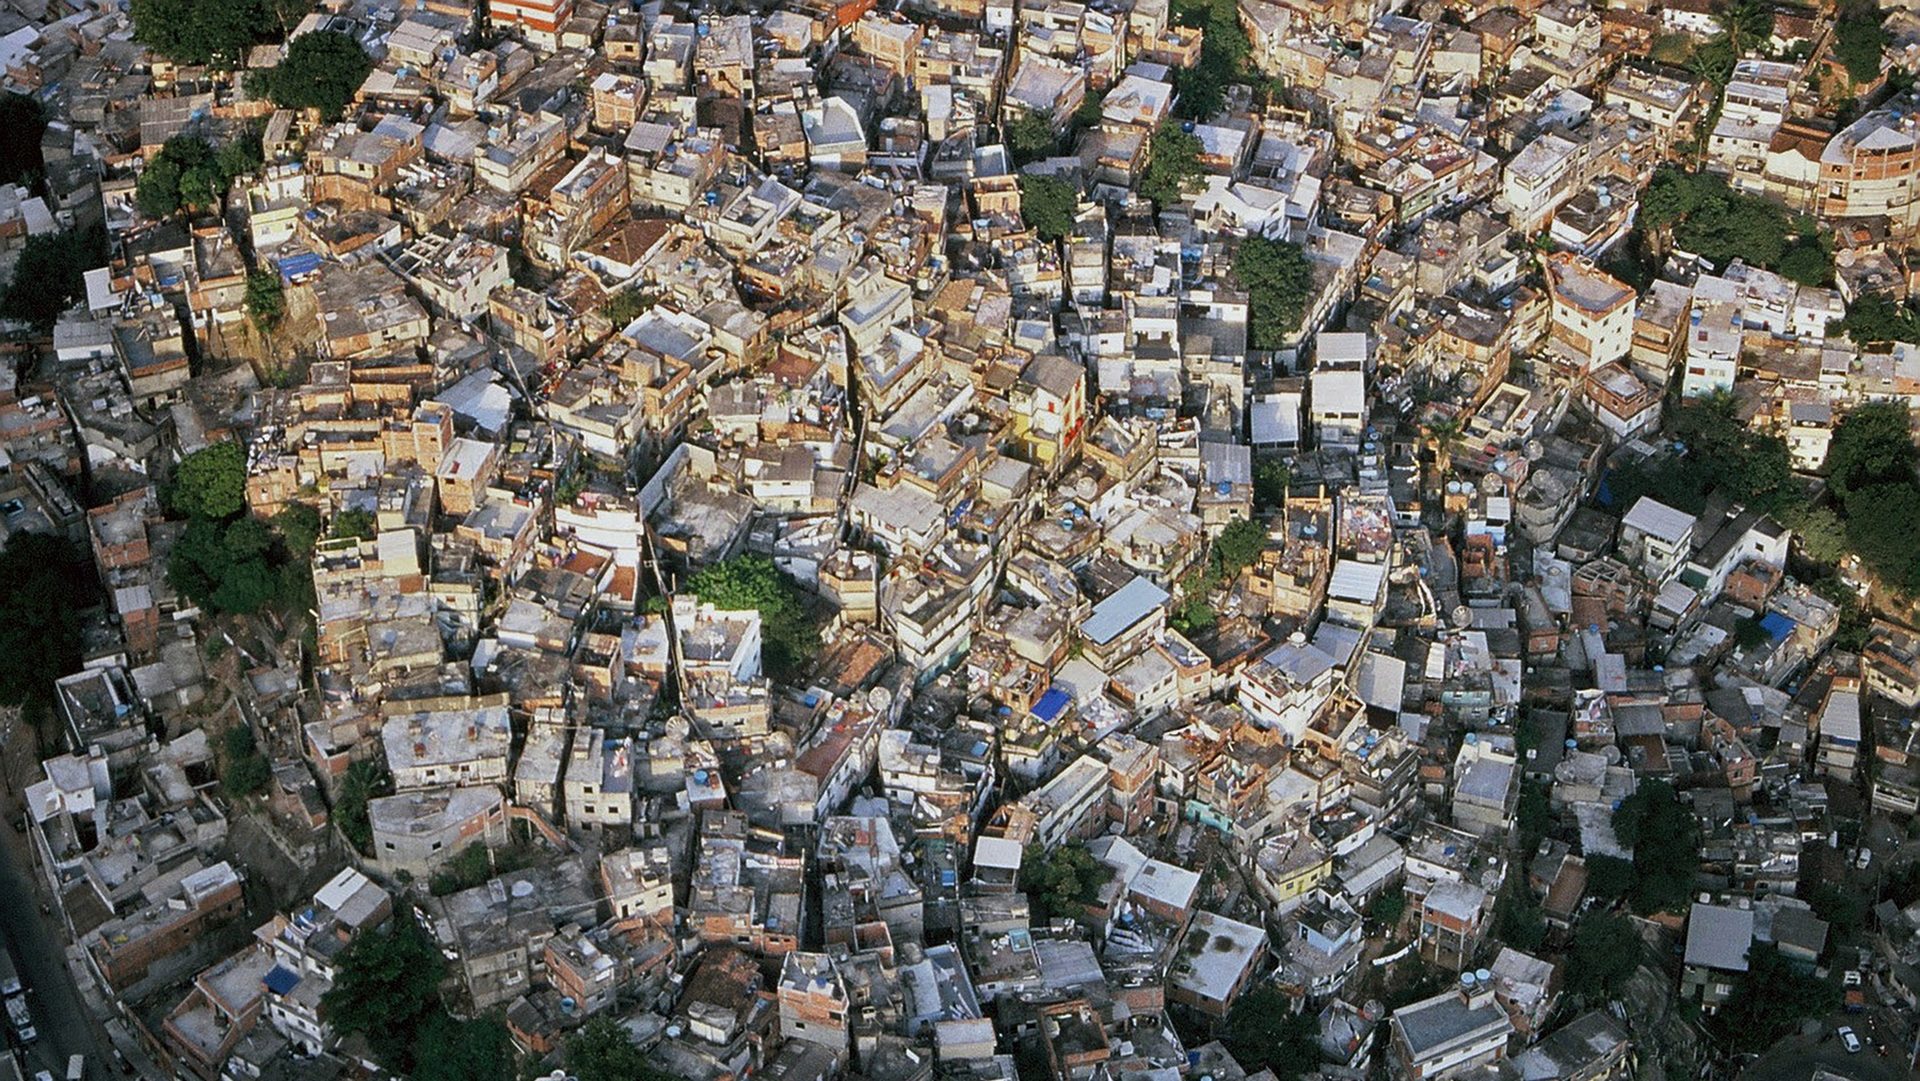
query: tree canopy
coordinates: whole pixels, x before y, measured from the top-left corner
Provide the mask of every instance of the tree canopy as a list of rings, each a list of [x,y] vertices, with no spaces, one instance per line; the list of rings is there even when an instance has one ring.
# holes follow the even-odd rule
[[[1844,317],[1829,324],[1829,333],[1843,333],[1857,345],[1879,345],[1892,342],[1920,343],[1920,314],[1907,304],[1891,300],[1878,294],[1868,294],[1857,298],[1848,307]]]
[[[1708,495],[1717,491],[1740,504],[1782,517],[1795,513],[1803,500],[1801,488],[1793,476],[1789,451],[1781,437],[1755,429],[1739,420],[1732,397],[1717,395],[1683,402],[1673,416],[1674,431],[1684,453],[1660,456],[1615,470],[1607,479],[1614,506],[1624,510],[1644,494],[1690,514],[1704,511]]]
[[[1245,1071],[1251,1074],[1269,1068],[1279,1081],[1294,1081],[1321,1065],[1318,1023],[1314,1014],[1298,1009],[1292,998],[1270,984],[1260,984],[1241,994],[1230,1010],[1221,1039],[1229,1052]]]
[[[399,1071],[410,1071],[414,1063],[413,1043],[440,1007],[438,986],[445,970],[445,960],[433,939],[408,910],[398,912],[385,928],[362,933],[340,954],[336,980],[321,1002],[332,1027],[343,1035],[362,1034],[382,1062]]]
[[[83,658],[80,611],[91,591],[67,541],[52,534],[23,531],[11,534],[0,554],[0,669],[0,704],[20,705],[30,701],[51,702],[54,680],[78,670]]]
[[[257,88],[279,106],[298,109],[313,108],[330,120],[340,117],[372,69],[372,61],[354,38],[331,30],[301,34],[290,43],[285,59],[277,66],[256,76]]]
[[[1736,1051],[1762,1051],[1792,1033],[1803,1020],[1826,1014],[1840,998],[1837,986],[1801,970],[1779,952],[1772,943],[1754,943],[1748,953],[1748,970],[1737,977],[1732,995],[1714,1017]]]
[[[1022,175],[1019,180],[1022,215],[1044,240],[1058,240],[1071,234],[1078,205],[1078,193],[1070,183],[1055,177],[1036,175]]]
[[[606,1014],[590,1018],[564,1045],[564,1059],[567,1070],[580,1081],[675,1081],[674,1076],[653,1065],[649,1058],[633,1041],[625,1028]]]
[[[1635,910],[1646,915],[1675,909],[1685,904],[1691,895],[1700,860],[1698,827],[1690,811],[1681,804],[1672,786],[1661,780],[1643,780],[1634,793],[1622,801],[1612,820],[1615,834],[1621,843],[1633,849],[1634,881],[1627,895]]]
[[[1077,916],[1081,907],[1097,900],[1099,889],[1113,876],[1113,870],[1093,857],[1083,844],[1069,843],[1044,853],[1036,845],[1028,848],[1023,859],[1019,876],[1019,886],[1029,896],[1033,917],[1038,921]]]
[[[1161,207],[1177,202],[1193,187],[1203,171],[1200,164],[1201,145],[1198,138],[1176,121],[1169,119],[1161,124],[1151,139],[1148,162],[1139,185],[1140,194]]]
[[[1005,137],[1008,151],[1016,165],[1024,165],[1050,156],[1057,148],[1058,140],[1054,127],[1054,117],[1050,111],[1022,110],[1006,124]]]
[[[284,288],[279,275],[271,270],[256,270],[248,274],[244,299],[245,310],[256,326],[263,331],[271,331],[277,327],[286,315]]]
[[[1595,911],[1583,918],[1575,928],[1567,962],[1563,967],[1567,979],[1566,990],[1590,1005],[1616,998],[1623,992],[1640,963],[1644,948],[1629,919],[1611,912]]]
[[[1661,167],[1641,197],[1641,224],[1652,229],[1669,228],[1675,245],[1723,267],[1738,257],[1749,265],[1775,270],[1804,284],[1824,285],[1831,277],[1833,257],[1814,222],[1798,219],[1770,200],[1734,191],[1721,175]]]
[[[1174,69],[1173,80],[1176,93],[1175,113],[1182,118],[1205,121],[1222,110],[1227,87],[1246,78],[1251,45],[1241,25],[1236,0],[1180,0],[1172,6],[1172,19],[1177,24],[1203,30],[1201,57],[1196,65]]]
[[[137,39],[152,46],[157,53],[178,63],[231,67],[238,64],[253,44],[282,40],[311,6],[310,0],[132,0],[131,13]]]
[[[1892,42],[1892,36],[1883,28],[1881,12],[1872,4],[1850,4],[1841,11],[1835,22],[1833,53],[1854,83],[1868,83],[1878,78],[1883,68],[1885,48]]]
[[[1825,463],[1843,523],[1845,543],[1885,585],[1906,593],[1920,593],[1920,550],[1912,544],[1912,523],[1920,518],[1920,483],[1915,472],[1920,456],[1913,445],[1908,411],[1897,403],[1869,403],[1852,410],[1834,429]],[[1832,556],[1831,538],[1820,537],[1815,541],[1826,555]],[[1812,542],[1806,547],[1811,556],[1815,552]]]
[[[41,140],[47,125],[46,111],[36,98],[10,91],[0,91],[0,183],[25,183],[32,185],[45,171]]]
[[[343,836],[362,854],[371,853],[372,835],[368,806],[369,800],[391,792],[391,778],[374,761],[362,760],[351,763],[343,777],[339,795],[333,809],[332,820],[339,828]]]
[[[241,723],[228,728],[222,737],[222,786],[228,796],[237,798],[251,795],[265,788],[271,778],[271,767],[267,760],[258,750],[253,732],[247,724]]]
[[[221,520],[230,519],[246,508],[246,453],[239,442],[230,440],[214,444],[188,455],[179,463],[167,492],[167,502],[173,511],[184,516]]]
[[[165,218],[180,212],[218,209],[234,179],[256,172],[263,165],[259,134],[250,132],[216,149],[198,135],[176,135],[165,143],[158,155],[142,170],[135,191],[136,202],[142,213],[152,218]]]
[[[787,679],[799,674],[819,645],[819,630],[811,616],[799,587],[763,555],[745,554],[704,568],[687,580],[686,589],[705,601],[727,610],[757,609],[762,619],[763,665],[775,679]]]
[[[12,276],[0,298],[0,317],[28,324],[43,332],[50,330],[61,315],[85,296],[84,272],[106,264],[105,231],[97,227],[30,236],[21,251]]]
[[[1233,260],[1233,272],[1248,293],[1250,341],[1256,349],[1276,349],[1299,327],[1313,290],[1312,266],[1300,245],[1289,241],[1277,241],[1255,235],[1245,240],[1236,249]]]

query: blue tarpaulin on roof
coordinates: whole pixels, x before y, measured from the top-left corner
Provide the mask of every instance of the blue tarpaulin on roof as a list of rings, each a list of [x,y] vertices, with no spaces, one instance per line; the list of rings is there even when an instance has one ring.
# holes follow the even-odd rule
[[[1051,723],[1060,717],[1071,702],[1071,697],[1065,692],[1056,688],[1043,694],[1032,710],[1033,715],[1045,723]]]
[[[276,964],[265,977],[263,983],[272,994],[283,996],[289,993],[297,986],[301,979],[299,974],[283,966]]]
[[[1760,625],[1775,642],[1782,641],[1792,633],[1796,625],[1791,619],[1778,612],[1770,612],[1761,618]]]
[[[282,280],[288,282],[317,271],[323,261],[317,254],[309,252],[301,252],[281,258],[277,264]]]

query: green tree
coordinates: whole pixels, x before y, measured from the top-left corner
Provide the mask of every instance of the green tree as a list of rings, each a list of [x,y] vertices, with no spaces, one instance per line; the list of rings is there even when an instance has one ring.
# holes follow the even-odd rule
[[[1233,255],[1233,273],[1248,293],[1250,341],[1256,349],[1277,349],[1299,327],[1313,291],[1312,266],[1300,244],[1255,236],[1243,241]]]
[[[1834,511],[1824,506],[1803,508],[1789,523],[1793,531],[1795,542],[1806,557],[1814,562],[1829,565],[1837,563],[1848,554],[1845,525]]]
[[[381,768],[371,761],[362,760],[351,763],[342,779],[340,793],[333,809],[332,819],[350,843],[363,854],[371,853],[372,835],[368,806],[369,800],[391,792],[391,779]]]
[[[1846,500],[1848,540],[1855,552],[1872,570],[1881,583],[1897,591],[1908,594],[1920,593],[1920,549],[1914,545],[1913,524],[1920,521],[1920,488],[1911,483],[1886,483],[1854,490]]]
[[[1046,158],[1057,150],[1057,139],[1053,124],[1054,120],[1051,111],[1021,110],[1007,123],[1005,135],[1008,151],[1016,167]]]
[[[167,495],[168,504],[176,513],[190,517],[223,520],[240,514],[246,508],[246,453],[239,442],[230,440],[214,444],[186,456],[176,467]]]
[[[1920,343],[1920,315],[1912,307],[1877,294],[1859,296],[1847,309],[1846,316],[1829,324],[1829,333],[1841,333],[1857,344],[1865,346],[1897,342]]]
[[[271,767],[265,756],[255,753],[243,758],[230,761],[221,779],[223,789],[230,798],[241,798],[252,795],[266,788],[271,779]]]
[[[687,580],[686,590],[724,610],[758,610],[762,620],[763,659],[770,676],[784,680],[798,675],[819,646],[819,630],[812,618],[798,586],[765,557],[748,553],[704,568]]]
[[[322,529],[321,519],[318,511],[310,505],[299,503],[290,503],[273,518],[274,526],[281,536],[291,558],[304,561],[310,558]]]
[[[1024,174],[1019,179],[1022,215],[1044,240],[1059,240],[1071,234],[1078,207],[1078,193],[1071,184],[1056,177]]]
[[[1290,470],[1287,464],[1279,458],[1269,456],[1255,459],[1253,470],[1254,495],[1256,506],[1264,510],[1278,508],[1284,505],[1290,481]]]
[[[365,540],[371,540],[378,535],[378,524],[375,515],[371,512],[361,508],[353,507],[344,509],[335,514],[330,524],[329,537],[335,540],[354,538]]]
[[[352,36],[332,31],[319,31],[300,35],[289,46],[286,57],[277,67],[256,76],[257,87],[279,106],[296,109],[316,109],[328,120],[339,118],[372,69],[372,61]]]
[[[1762,0],[1731,0],[1715,16],[1737,55],[1745,55],[1770,38],[1773,26],[1773,7]]]
[[[1269,1068],[1279,1081],[1294,1081],[1321,1066],[1317,1019],[1313,1014],[1299,1009],[1299,1003],[1273,985],[1263,983],[1244,992],[1233,1004],[1220,1038],[1228,1051],[1248,1074]]]
[[[92,593],[66,540],[52,534],[22,531],[11,534],[0,552],[0,605],[4,605],[4,618],[0,618],[0,704],[17,705],[52,702],[54,680],[80,669],[83,650],[82,623],[79,614]]]
[[[1543,784],[1529,781],[1523,785],[1517,807],[1517,819],[1521,851],[1529,855],[1536,852],[1552,827],[1552,808]]]
[[[279,275],[271,270],[256,270],[248,274],[244,299],[245,309],[255,325],[264,332],[270,332],[278,327],[286,313],[285,299],[283,286]]]
[[[1193,188],[1203,171],[1199,160],[1202,148],[1198,139],[1174,120],[1164,121],[1152,137],[1147,164],[1140,183],[1140,194],[1161,207],[1176,203]]]
[[[1226,87],[1249,78],[1247,59],[1252,48],[1238,18],[1238,6],[1235,0],[1184,0],[1172,7],[1173,22],[1203,30],[1202,51],[1197,65],[1174,70],[1175,116],[1203,122],[1222,110]]]
[[[217,149],[198,135],[179,134],[168,140],[140,174],[135,193],[136,204],[145,216],[162,219],[183,211],[200,211],[220,208],[234,180],[258,170],[262,162],[259,131],[253,129]]]
[[[673,1076],[653,1065],[647,1054],[634,1044],[627,1030],[621,1024],[604,1013],[589,1019],[564,1045],[564,1061],[568,1072],[582,1081],[673,1081]]]
[[[1633,849],[1635,880],[1628,898],[1639,913],[1648,914],[1674,910],[1685,904],[1691,895],[1699,863],[1699,830],[1691,813],[1680,802],[1672,786],[1661,780],[1642,780],[1634,793],[1623,800],[1613,817],[1614,833],[1621,843]]]
[[[1240,519],[1228,524],[1214,541],[1212,555],[1218,577],[1223,581],[1229,581],[1238,576],[1240,571],[1256,562],[1264,550],[1268,539],[1266,529],[1258,522]]]
[[[1624,898],[1632,888],[1634,880],[1634,866],[1630,860],[1599,853],[1588,854],[1585,861],[1588,874],[1587,895],[1610,905]]]
[[[1642,943],[1628,918],[1614,913],[1596,911],[1580,920],[1575,929],[1567,963],[1562,967],[1567,979],[1566,990],[1588,1004],[1596,1004],[1616,998],[1623,992],[1639,965],[1644,951]]]
[[[408,910],[398,911],[386,927],[361,933],[339,956],[334,987],[323,996],[321,1006],[334,1029],[343,1035],[364,1035],[378,1058],[395,1071],[410,1072],[414,1064],[413,1044],[440,1008],[438,986],[445,972],[445,962],[438,945]]]
[[[1024,855],[1019,875],[1019,886],[1028,895],[1034,920],[1043,922],[1058,918],[1078,917],[1082,906],[1097,902],[1099,890],[1113,875],[1113,869],[1094,858],[1084,845],[1074,842],[1044,852],[1037,846],[1029,846]]]
[[[1522,951],[1534,951],[1546,941],[1547,929],[1541,907],[1522,877],[1515,875],[1510,880],[1510,884],[1502,901],[1497,933],[1500,941]]]
[[[137,39],[152,46],[158,54],[182,64],[209,64],[219,67],[232,67],[243,58],[245,50],[256,42],[260,5],[243,0],[132,0],[130,11]]]
[[[412,1055],[416,1064],[410,1076],[413,1081],[512,1081],[515,1077],[515,1054],[508,1030],[496,1017],[488,1016],[463,1021],[454,1019],[442,1010],[428,1015],[421,1026]]]
[[[29,324],[43,333],[51,329],[61,315],[85,296],[85,271],[106,265],[104,231],[97,227],[30,236],[20,252],[12,276],[0,298],[0,318]]]
[[[1856,4],[1843,11],[1835,23],[1833,52],[1854,83],[1869,83],[1878,78],[1884,66],[1884,51],[1893,39],[1882,25],[1880,12],[1874,6]]]
[[[1851,493],[1880,484],[1914,483],[1915,466],[1920,457],[1912,440],[1909,413],[1903,406],[1892,402],[1867,403],[1852,410],[1835,427],[1829,443],[1826,465],[1831,487],[1844,503]]]
[[[0,91],[0,183],[24,183],[33,186],[45,171],[41,142],[47,123],[46,110],[36,98],[9,91]]]
[[[1811,976],[1783,957],[1772,943],[1755,943],[1747,953],[1748,969],[1736,979],[1732,995],[1714,1018],[1736,1051],[1763,1051],[1795,1031],[1803,1021],[1826,1014],[1840,998],[1839,989],[1834,983]]]

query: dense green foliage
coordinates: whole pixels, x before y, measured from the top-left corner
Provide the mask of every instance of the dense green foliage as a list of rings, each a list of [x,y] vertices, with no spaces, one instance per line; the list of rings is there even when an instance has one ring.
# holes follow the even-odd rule
[[[1496,934],[1502,943],[1523,951],[1535,951],[1545,943],[1547,932],[1543,911],[1523,875],[1510,876],[1509,883],[1500,900]]]
[[[330,30],[302,34],[291,42],[285,58],[278,66],[255,76],[251,87],[282,107],[297,109],[317,109],[328,121],[340,117],[372,69],[372,60],[353,37]]]
[[[1006,124],[1005,139],[1008,151],[1015,165],[1024,165],[1051,156],[1057,148],[1057,137],[1053,125],[1053,115],[1047,111],[1024,110],[1020,112]]]
[[[1630,860],[1595,852],[1587,856],[1585,860],[1588,877],[1586,895],[1610,905],[1624,898],[1634,883],[1634,866]]]
[[[1228,86],[1246,79],[1250,42],[1240,24],[1236,0],[1177,0],[1170,11],[1176,24],[1202,29],[1203,33],[1201,57],[1193,68],[1175,69],[1172,79],[1176,93],[1175,110],[1177,116],[1204,121],[1221,111],[1224,104],[1224,91]]]
[[[1626,510],[1643,494],[1691,514],[1703,511],[1709,494],[1717,491],[1746,506],[1784,517],[1796,511],[1803,498],[1792,474],[1790,456],[1784,440],[1741,423],[1731,397],[1720,395],[1684,402],[1674,414],[1675,439],[1687,448],[1683,456],[1662,456],[1615,470],[1608,480],[1615,508]]]
[[[1794,1031],[1802,1021],[1824,1015],[1838,1003],[1840,995],[1836,985],[1808,974],[1781,955],[1773,944],[1756,942],[1748,952],[1748,970],[1737,978],[1732,996],[1721,1008],[1715,1019],[1736,1051],[1763,1051]]]
[[[505,1028],[492,1017],[459,1022],[448,1014],[438,992],[446,962],[436,943],[409,911],[402,911],[384,928],[363,933],[340,955],[334,987],[322,998],[322,1008],[335,1030],[343,1034],[365,1036],[376,1057],[391,1069],[422,1081],[506,1081],[514,1075],[514,1056]]]
[[[564,1060],[568,1073],[582,1081],[674,1081],[674,1076],[653,1065],[646,1053],[633,1043],[626,1029],[611,1017],[601,1014],[592,1018],[567,1040],[564,1047]]]
[[[178,135],[168,140],[140,174],[135,194],[138,207],[147,217],[164,218],[183,211],[217,210],[234,180],[257,171],[262,165],[262,150],[258,134],[250,133],[215,149],[204,139],[194,135]]]
[[[1278,241],[1256,236],[1243,240],[1233,255],[1233,273],[1248,294],[1250,344],[1257,349],[1277,349],[1299,327],[1313,292],[1312,266],[1301,246],[1289,241]]]
[[[1909,305],[1875,294],[1869,294],[1857,298],[1848,308],[1844,317],[1829,324],[1829,333],[1842,333],[1858,345],[1879,345],[1892,342],[1920,343],[1920,314]]]
[[[279,275],[271,270],[255,270],[248,275],[244,300],[245,311],[260,330],[269,332],[278,327],[286,313],[284,289]]]
[[[1199,160],[1202,147],[1197,137],[1173,120],[1166,120],[1155,132],[1151,141],[1148,162],[1140,182],[1139,190],[1141,195],[1161,207],[1177,202],[1194,188],[1203,171]]]
[[[1700,860],[1698,827],[1690,811],[1681,802],[1672,786],[1661,780],[1643,780],[1634,793],[1622,801],[1612,820],[1615,834],[1621,843],[1633,849],[1634,882],[1627,896],[1635,910],[1646,915],[1676,909],[1684,905],[1691,895]]]
[[[0,705],[45,704],[53,700],[53,680],[80,669],[83,649],[80,610],[91,592],[87,580],[66,540],[50,534],[22,531],[10,536],[0,554],[0,602],[6,614],[0,620]]]
[[[1247,567],[1257,560],[1267,541],[1266,528],[1257,522],[1236,520],[1225,527],[1215,540],[1205,559],[1179,579],[1180,598],[1172,608],[1169,623],[1180,634],[1192,634],[1204,631],[1215,624],[1217,617],[1208,600],[1213,591],[1232,582]]]
[[[459,1021],[442,1010],[429,1015],[421,1028],[413,1053],[416,1064],[410,1076],[413,1081],[508,1081],[516,1076],[515,1055],[509,1030],[493,1015]]]
[[[329,524],[329,539],[340,540],[351,538],[369,540],[377,536],[378,528],[376,516],[370,511],[360,508],[347,508],[336,513]]]
[[[10,91],[0,91],[0,183],[25,183],[32,186],[43,173],[44,163],[41,141],[47,122],[45,109],[37,99]]]
[[[1831,278],[1832,260],[1827,243],[1813,222],[1794,219],[1784,208],[1766,199],[1733,191],[1722,176],[1664,167],[1656,172],[1641,201],[1641,224],[1648,228],[1670,228],[1675,245],[1723,267],[1737,257],[1750,265],[1776,270],[1804,284],[1823,284]]]
[[[1914,470],[1920,459],[1911,438],[1908,410],[1895,403],[1869,403],[1853,410],[1835,427],[1825,463],[1844,525],[1846,543],[1884,585],[1905,593],[1920,593],[1920,550],[1912,542],[1913,523],[1920,520],[1920,485]],[[1822,539],[1821,548],[1831,550],[1830,539]]]
[[[310,505],[299,503],[291,503],[273,517],[273,524],[281,535],[290,557],[304,561],[310,558],[322,529],[321,519],[318,511]]]
[[[222,786],[228,796],[236,798],[251,795],[265,788],[271,777],[271,769],[267,760],[258,750],[253,732],[247,724],[241,723],[228,728],[222,735]]]
[[[434,896],[444,896],[482,885],[494,878],[525,868],[533,862],[535,851],[527,846],[519,846],[491,849],[484,843],[475,842],[460,851],[432,876],[429,882],[429,892]]]
[[[726,610],[756,609],[761,615],[763,665],[774,679],[789,679],[801,673],[819,645],[819,630],[809,612],[801,589],[765,557],[748,553],[704,568],[690,578],[684,587],[704,601]]]
[[[1078,194],[1070,183],[1053,176],[1022,175],[1019,180],[1022,214],[1026,221],[1043,239],[1058,240],[1070,235],[1078,207]]]
[[[158,54],[179,63],[231,67],[237,65],[251,45],[280,40],[312,6],[309,0],[132,0],[131,13],[137,39],[152,46]]]
[[[1297,1009],[1296,1001],[1273,985],[1263,983],[1248,990],[1236,1000],[1228,1015],[1221,1040],[1235,1060],[1250,1074],[1269,1068],[1279,1081],[1295,1081],[1306,1073],[1317,1070],[1321,1064],[1317,1018],[1313,1013]]]
[[[332,819],[346,839],[363,855],[371,852],[372,836],[368,805],[371,799],[391,792],[391,777],[372,761],[362,760],[351,763],[342,779],[341,788],[332,813]]]
[[[1076,842],[1063,845],[1047,853],[1032,845],[1025,852],[1019,874],[1019,886],[1029,897],[1033,919],[1037,922],[1077,916],[1082,906],[1096,902],[1099,890],[1113,875],[1112,869],[1094,858],[1084,845]]]
[[[61,315],[85,296],[84,272],[106,264],[106,243],[104,229],[96,227],[30,236],[20,253],[12,276],[0,297],[0,318],[25,323],[44,333],[50,330]]]
[[[1561,967],[1566,977],[1566,990],[1588,1004],[1595,1004],[1619,997],[1639,965],[1644,949],[1628,918],[1611,912],[1595,911],[1583,918],[1575,928],[1567,963]]]
[[[1290,469],[1284,461],[1277,457],[1268,456],[1255,459],[1253,467],[1254,498],[1256,506],[1261,510],[1276,509],[1284,505],[1291,477]]]
[[[1878,78],[1882,69],[1884,51],[1893,38],[1882,26],[1882,15],[1874,4],[1849,4],[1840,13],[1834,25],[1833,54],[1845,69],[1850,79],[1857,83],[1868,83]]]
[[[171,484],[165,491],[167,504],[173,512],[190,518],[229,519],[241,513],[246,507],[246,454],[241,444],[231,440],[215,444],[186,456],[175,469]]]

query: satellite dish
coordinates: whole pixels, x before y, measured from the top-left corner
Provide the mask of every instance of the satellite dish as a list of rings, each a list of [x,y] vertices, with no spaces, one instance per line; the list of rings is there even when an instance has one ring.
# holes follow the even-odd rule
[[[535,885],[529,880],[522,879],[514,883],[511,888],[512,897],[522,899],[532,896],[535,892]]]
[[[1469,627],[1472,621],[1471,609],[1465,605],[1461,605],[1452,610],[1450,617],[1455,626],[1463,629]]]

